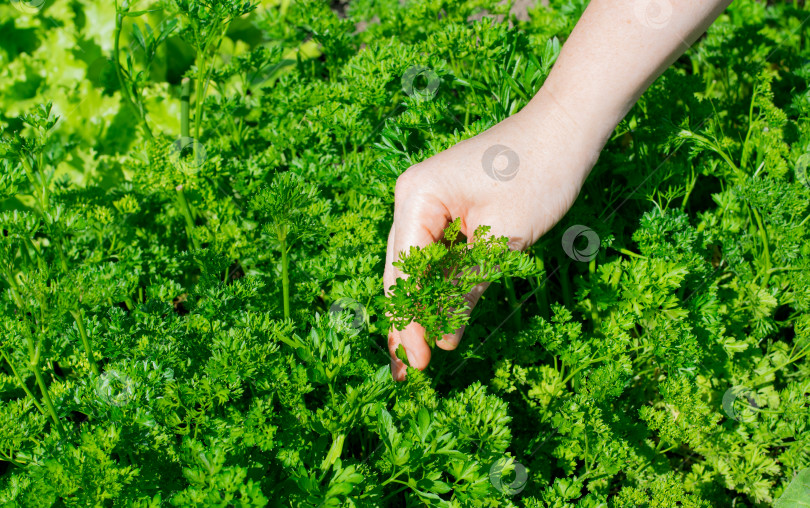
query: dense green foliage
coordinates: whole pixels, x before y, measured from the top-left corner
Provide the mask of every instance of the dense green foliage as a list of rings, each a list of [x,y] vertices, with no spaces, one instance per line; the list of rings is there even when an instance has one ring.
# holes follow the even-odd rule
[[[475,253],[458,244],[431,247],[401,261],[423,284],[402,282],[391,301],[382,296],[382,270],[396,178],[405,168],[489,127],[520,109],[540,86],[585,3],[558,0],[530,9],[528,22],[511,18],[492,0],[353,0],[342,13],[319,1],[168,0],[156,3],[84,0],[13,0],[0,5],[0,348],[0,504],[7,506],[617,506],[766,506],[786,492],[780,507],[796,506],[806,491],[810,458],[810,190],[810,88],[809,8],[794,4],[737,0],[700,41],[654,84],[617,129],[569,215],[532,249],[531,258],[506,254],[497,238]],[[396,305],[395,319],[418,318],[438,334],[466,321],[449,277],[495,280],[474,310],[458,351],[435,350],[430,368],[396,384],[389,373],[384,310]],[[563,249],[564,232],[583,224],[601,240],[596,256],[583,262]],[[481,262],[492,270],[467,271]]]

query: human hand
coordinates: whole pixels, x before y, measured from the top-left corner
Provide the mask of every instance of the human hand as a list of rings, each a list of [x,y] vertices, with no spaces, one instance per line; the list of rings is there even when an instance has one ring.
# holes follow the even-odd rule
[[[413,246],[423,247],[442,238],[444,228],[456,217],[461,217],[461,232],[470,240],[479,224],[491,226],[490,235],[509,238],[510,249],[522,250],[533,244],[561,218],[574,202],[587,174],[595,162],[602,144],[600,140],[586,140],[583,135],[550,100],[541,97],[523,110],[488,130],[408,169],[396,181],[394,223],[389,235],[384,278],[386,291],[403,275],[392,263]],[[425,340],[425,330],[420,324],[413,322],[403,330],[391,330],[388,337],[392,374],[396,380],[404,380],[406,367],[396,356],[396,349],[403,344],[411,367],[422,369],[430,362],[431,350]],[[446,350],[456,349],[464,332],[462,328],[437,340],[437,346]],[[470,313],[489,284],[479,284],[466,297]]]

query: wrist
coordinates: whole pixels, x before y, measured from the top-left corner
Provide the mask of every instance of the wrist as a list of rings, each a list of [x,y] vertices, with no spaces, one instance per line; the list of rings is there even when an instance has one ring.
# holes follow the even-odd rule
[[[602,149],[617,125],[610,119],[601,118],[597,115],[581,111],[574,106],[566,103],[565,99],[544,86],[535,96],[518,114],[527,129],[543,140],[544,144],[555,146],[560,158],[569,159],[568,168],[578,168],[580,178],[583,182],[596,162]]]
[[[546,117],[551,119],[569,136],[575,138],[587,148],[599,152],[604,146],[622,117],[618,111],[612,111],[606,108],[604,103],[600,108],[578,99],[575,95],[555,86],[553,82],[547,81],[527,105],[524,109],[531,112],[539,118]]]

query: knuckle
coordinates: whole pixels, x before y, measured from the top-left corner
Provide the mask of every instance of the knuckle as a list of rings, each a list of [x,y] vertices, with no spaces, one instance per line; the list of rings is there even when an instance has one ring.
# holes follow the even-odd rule
[[[399,201],[407,199],[424,189],[427,183],[426,174],[421,163],[410,167],[397,178],[394,191],[395,197],[395,201]]]
[[[401,201],[414,193],[417,185],[416,179],[417,180],[416,172],[409,169],[398,177],[396,181],[394,194],[395,196],[395,201]]]

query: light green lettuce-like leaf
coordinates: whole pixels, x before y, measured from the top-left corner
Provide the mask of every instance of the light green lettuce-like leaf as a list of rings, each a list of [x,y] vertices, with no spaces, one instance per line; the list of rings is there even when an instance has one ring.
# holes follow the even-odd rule
[[[810,507],[810,468],[806,468],[798,473],[798,474],[788,486],[780,498],[774,503],[774,508],[789,508]]]
[[[83,11],[87,17],[87,22],[84,27],[82,33],[85,38],[92,40],[102,48],[107,53],[112,52],[114,38],[116,13],[114,2],[102,2],[86,1],[82,3]]]

